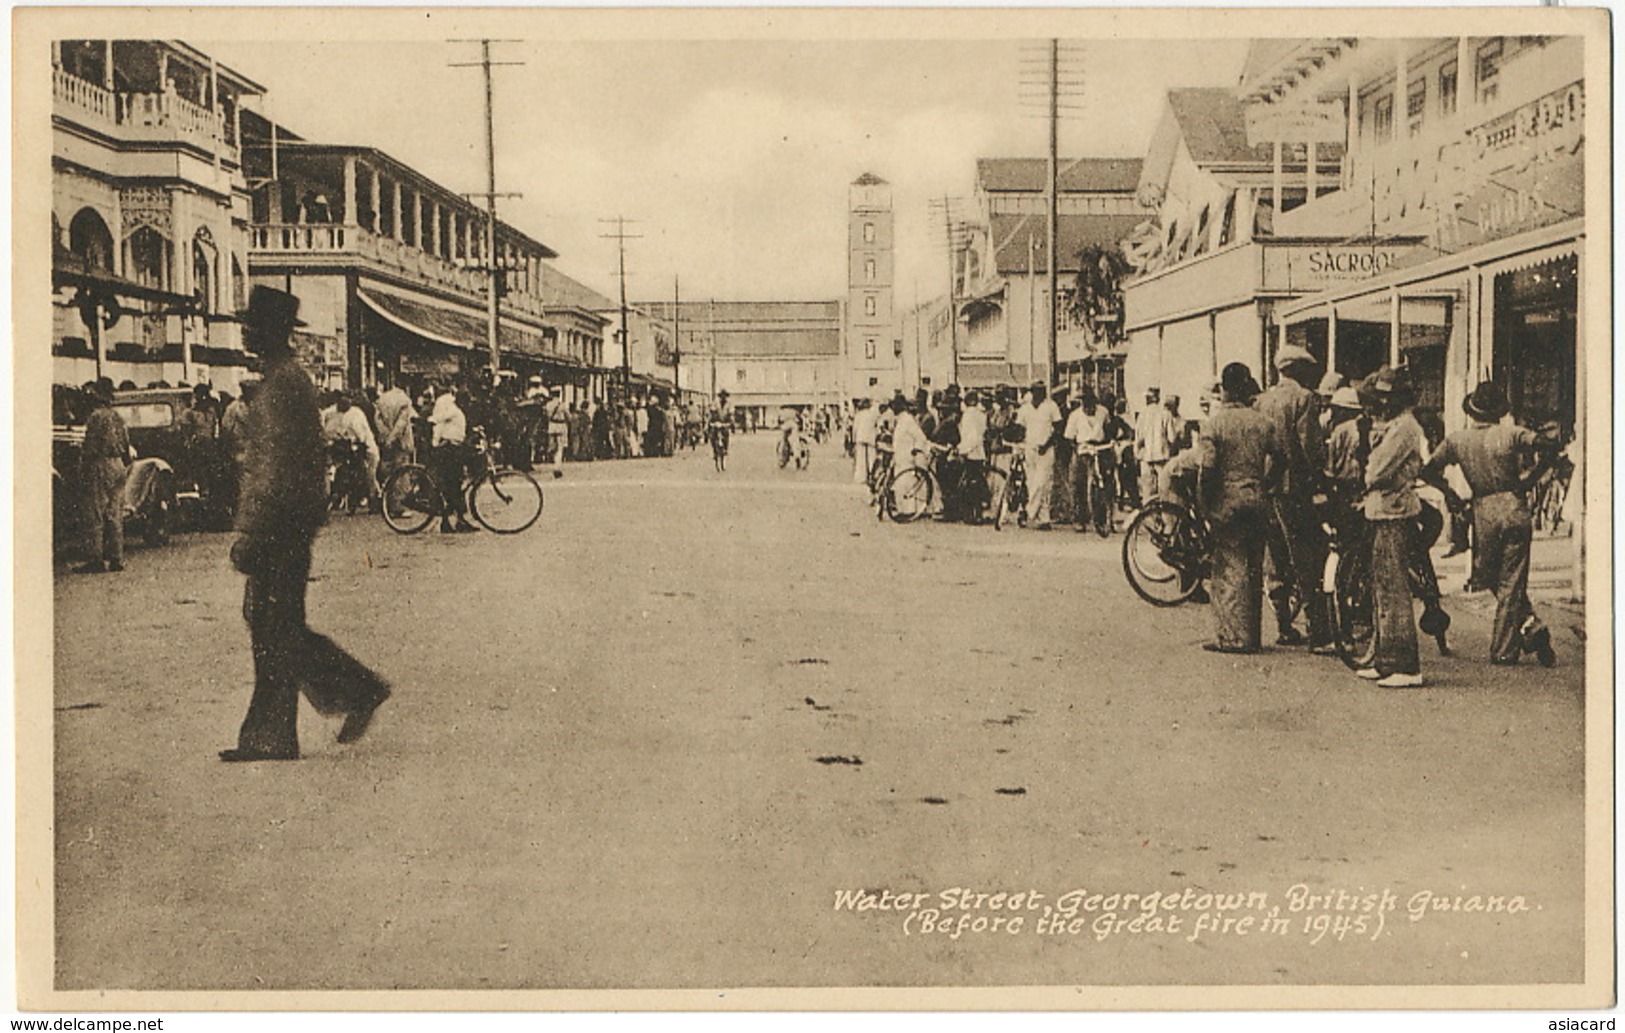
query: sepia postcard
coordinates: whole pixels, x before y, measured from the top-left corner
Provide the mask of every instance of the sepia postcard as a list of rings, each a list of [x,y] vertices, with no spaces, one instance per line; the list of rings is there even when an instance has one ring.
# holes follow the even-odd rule
[[[18,999],[27,1011],[1599,1009],[1614,1004],[1610,18],[1593,8],[1348,10],[29,8],[12,12]]]

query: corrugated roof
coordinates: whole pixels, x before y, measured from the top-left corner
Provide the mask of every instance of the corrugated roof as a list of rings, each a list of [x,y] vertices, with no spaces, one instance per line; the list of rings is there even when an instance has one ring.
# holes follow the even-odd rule
[[[1061,215],[1057,245],[1057,268],[1065,274],[1078,270],[1077,254],[1090,244],[1113,248],[1142,222],[1152,216],[1148,215]],[[996,265],[999,275],[1022,274],[1027,272],[1028,236],[1034,240],[1034,266],[1040,272],[1045,270],[1046,221],[1041,215],[993,215],[991,221],[992,238],[998,247]]]
[[[1199,164],[1226,163],[1271,162],[1271,152],[1267,145],[1255,148],[1248,145],[1243,106],[1233,89],[1214,87],[1171,89],[1168,95],[1169,103],[1192,159]]]
[[[1142,161],[1138,158],[1062,158],[1059,162],[1057,190],[1064,193],[1135,192],[1139,183]],[[977,181],[982,190],[992,192],[1042,192],[1047,190],[1047,158],[979,158],[977,162]]]
[[[590,312],[601,312],[618,306],[614,301],[571,278],[551,265],[542,263],[541,294],[544,306],[556,308],[574,308]]]

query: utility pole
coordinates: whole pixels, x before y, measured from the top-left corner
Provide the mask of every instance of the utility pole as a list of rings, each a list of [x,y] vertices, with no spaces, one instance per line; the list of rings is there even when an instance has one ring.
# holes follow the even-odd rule
[[[673,338],[673,377],[677,400],[681,403],[682,395],[682,389],[680,373],[682,353],[680,331],[681,322],[680,307],[680,276],[674,276]]]
[[[946,195],[941,198],[948,263],[949,279],[948,306],[951,358],[951,383],[957,383],[958,371],[957,316],[956,295],[958,280],[955,266],[958,255],[957,243],[951,208],[951,199]]]
[[[718,392],[717,379],[717,364],[715,331],[714,298],[708,302],[707,310],[708,320],[708,350],[710,354],[710,368],[711,394],[714,400]]]
[[[1049,289],[1048,310],[1048,383],[1052,390],[1057,381],[1058,353],[1057,346],[1058,276],[1056,254],[1059,223],[1058,200],[1058,137],[1059,115],[1059,39],[1051,39],[1049,43],[1049,110],[1047,206],[1048,210],[1048,227],[1046,249],[1046,265]]]
[[[1028,375],[1029,382],[1036,377],[1036,309],[1038,286],[1035,263],[1035,237],[1029,232],[1027,240],[1027,274],[1029,301],[1028,340],[1028,356],[1029,360]]]
[[[480,67],[483,71],[485,106],[485,133],[487,172],[485,198],[487,213],[487,244],[486,265],[489,275],[487,298],[487,342],[490,354],[490,366],[493,373],[500,369],[499,321],[499,287],[504,273],[497,257],[497,197],[495,176],[492,68],[498,66],[519,66],[525,62],[494,62],[491,58],[491,44],[496,43],[518,43],[518,40],[479,39],[475,40],[455,40],[451,42],[478,42],[481,47],[481,59],[477,62],[452,63],[451,67]],[[501,196],[520,196],[515,193]]]
[[[622,350],[622,382],[623,398],[630,398],[631,384],[629,310],[626,291],[625,241],[629,239],[641,239],[641,235],[628,235],[625,231],[625,226],[630,221],[620,215],[613,219],[600,219],[600,223],[614,223],[617,232],[601,234],[600,238],[616,240],[618,245],[618,270],[620,301],[620,331]]]

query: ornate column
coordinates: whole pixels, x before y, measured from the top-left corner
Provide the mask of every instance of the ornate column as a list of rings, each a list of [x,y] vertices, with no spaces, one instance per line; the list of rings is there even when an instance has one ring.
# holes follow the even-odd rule
[[[444,258],[443,247],[442,226],[443,210],[438,202],[431,202],[431,239],[432,251],[437,257]]]
[[[370,194],[372,213],[372,224],[369,228],[373,233],[378,233],[381,227],[382,213],[382,180],[379,169],[375,166],[370,168]]]
[[[402,231],[402,187],[399,180],[391,181],[392,215],[391,236],[398,241],[403,240]]]
[[[413,245],[421,250],[426,250],[424,242],[423,227],[423,199],[422,194],[419,190],[413,192],[412,209],[413,228],[412,241]]]
[[[342,221],[344,225],[358,226],[360,222],[357,206],[357,180],[356,157],[348,154],[343,160],[343,196],[344,212]]]

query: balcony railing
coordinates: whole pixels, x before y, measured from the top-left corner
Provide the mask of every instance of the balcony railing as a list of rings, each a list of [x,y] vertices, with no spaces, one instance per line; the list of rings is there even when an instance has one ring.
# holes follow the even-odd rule
[[[484,298],[489,276],[481,269],[466,267],[405,242],[354,225],[313,223],[305,224],[256,224],[251,229],[251,247],[254,251],[287,254],[349,256],[425,284],[453,290],[471,298]],[[503,309],[541,317],[544,313],[541,301],[530,295],[511,292],[502,299]]]
[[[210,150],[218,146],[228,152],[235,152],[223,115],[172,93],[117,93],[58,68],[54,72],[54,97],[61,104],[105,127],[144,137],[159,136],[166,138],[180,137]]]

